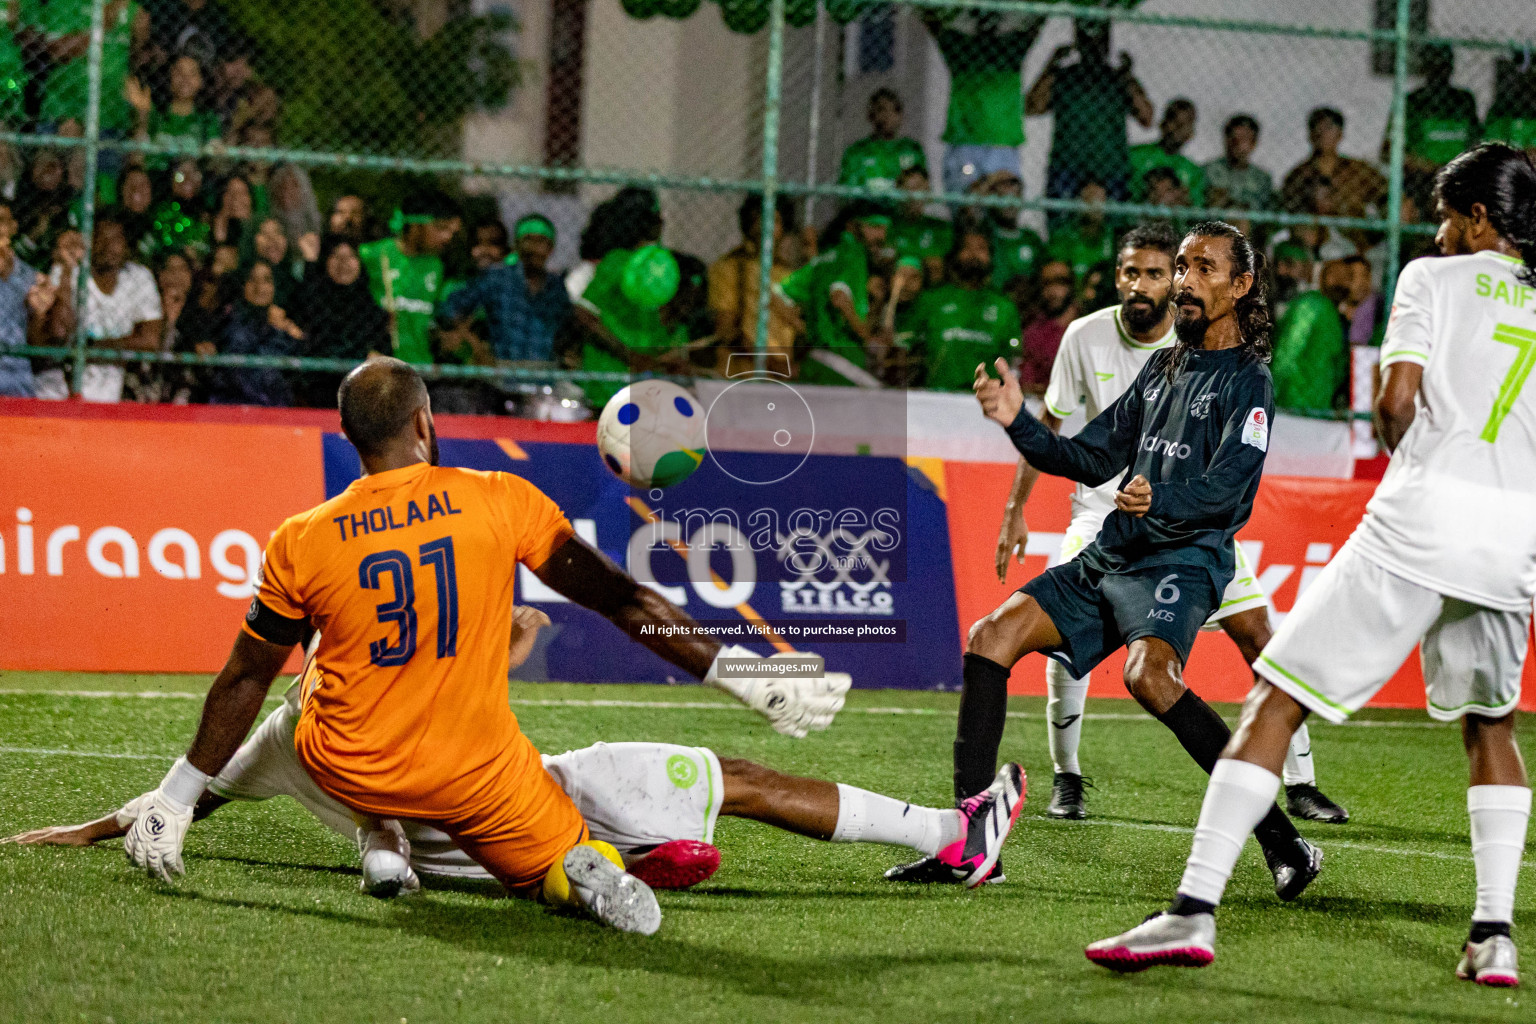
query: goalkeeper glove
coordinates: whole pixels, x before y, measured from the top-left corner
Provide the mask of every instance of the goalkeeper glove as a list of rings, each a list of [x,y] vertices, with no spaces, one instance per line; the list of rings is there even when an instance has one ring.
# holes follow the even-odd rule
[[[762,675],[721,677],[720,659],[764,659],[742,646],[721,649],[703,681],[731,694],[768,720],[777,732],[803,739],[810,731],[826,730],[841,707],[852,684],[849,673],[828,672],[818,677],[781,676],[766,670]],[[803,653],[779,653],[766,661],[801,659],[811,656]]]
[[[122,810],[137,809],[137,818],[126,835],[124,849],[129,861],[150,875],[171,883],[173,874],[185,874],[182,858],[182,848],[186,832],[192,820],[194,805],[211,777],[198,770],[183,757],[177,760],[158,788],[131,802]]]

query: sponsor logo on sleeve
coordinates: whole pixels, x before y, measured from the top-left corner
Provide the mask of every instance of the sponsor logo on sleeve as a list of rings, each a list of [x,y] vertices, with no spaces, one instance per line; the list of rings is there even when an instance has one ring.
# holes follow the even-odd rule
[[[1262,408],[1256,407],[1251,410],[1246,419],[1242,431],[1241,437],[1242,443],[1251,445],[1263,452],[1267,452],[1267,448],[1269,429],[1268,416]]]

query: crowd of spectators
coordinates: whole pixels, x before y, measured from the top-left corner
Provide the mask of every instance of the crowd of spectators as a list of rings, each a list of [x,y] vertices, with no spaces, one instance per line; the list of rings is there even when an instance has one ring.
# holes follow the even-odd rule
[[[304,166],[227,158],[217,146],[201,159],[104,150],[90,254],[80,231],[85,162],[79,146],[0,147],[0,346],[69,344],[82,328],[96,349],[361,360],[380,352],[414,362],[694,375],[724,374],[730,354],[752,346],[758,332],[762,201],[748,194],[738,208],[739,243],[712,261],[665,247],[662,208],[652,189],[626,187],[590,211],[575,267],[555,268],[556,223],[536,212],[507,225],[493,215],[469,218],[447,193],[424,185],[391,204],[350,192],[321,207]],[[1203,206],[1379,218],[1388,192],[1382,163],[1344,156],[1345,116],[1321,106],[1305,118],[1310,155],[1278,179],[1251,161],[1264,127],[1247,113],[1224,123],[1224,155],[1202,166],[1183,153],[1199,124],[1196,103],[1180,96],[1164,103],[1154,143],[1128,144],[1130,122],[1151,128],[1156,112],[1127,55],[1112,53],[1109,22],[1082,23],[1026,89],[1020,68],[1040,26],[979,16],[975,33],[929,23],[953,80],[941,172],[943,191],[967,198],[949,207],[927,202],[934,187],[923,146],[905,134],[901,96],[881,88],[868,99],[869,132],[841,155],[839,183],[867,188],[878,197],[845,204],[821,230],[797,224],[797,204],[781,196],[775,211],[767,343],[805,383],[968,390],[975,365],[1001,356],[1018,366],[1026,389],[1043,393],[1062,334],[1070,320],[1115,302],[1115,242],[1131,223],[1106,215],[1101,204],[1120,199],[1178,209]],[[255,74],[249,45],[208,0],[109,0],[103,72],[102,134],[190,146],[272,144],[283,100]],[[1349,344],[1368,344],[1381,332],[1382,233],[1303,224],[1276,231],[1237,219],[1268,247],[1280,313],[1273,372],[1280,406],[1325,411],[1345,401]],[[0,110],[9,125],[68,138],[82,133],[88,3],[6,0],[10,12],[0,50]],[[1482,121],[1471,93],[1451,85],[1452,51],[1428,47],[1422,85],[1407,98],[1404,220],[1425,221],[1434,170],[1482,136],[1536,142],[1536,96],[1501,92]],[[80,393],[89,400],[330,406],[340,374],[148,361],[87,365]],[[1046,217],[1036,231],[1007,200],[1024,196],[1018,169],[1025,114],[1054,118],[1044,195],[1083,201],[1084,210]],[[0,354],[0,394],[62,399],[71,392],[67,364]],[[504,412],[509,394],[491,383],[444,379],[432,385],[439,410]],[[587,403],[599,406],[620,384],[586,382]],[[1412,235],[1401,256],[1420,255],[1428,240]],[[84,301],[74,294],[87,260]]]

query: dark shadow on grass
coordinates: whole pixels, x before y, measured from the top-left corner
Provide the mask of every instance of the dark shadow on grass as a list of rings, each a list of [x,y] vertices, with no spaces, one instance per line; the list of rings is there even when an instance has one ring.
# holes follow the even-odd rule
[[[646,937],[622,934],[581,918],[557,915],[536,904],[508,899],[480,906],[442,905],[423,897],[394,904],[386,917],[376,919],[317,907],[218,896],[166,887],[165,896],[201,903],[318,920],[333,924],[408,933],[455,946],[467,952],[523,958],[551,965],[651,972],[727,986],[745,995],[790,999],[798,1003],[838,1005],[867,998],[867,985],[879,986],[882,975],[898,976],[917,968],[985,966],[1012,971],[1044,963],[1024,954],[993,955],[956,951],[902,955],[857,954],[802,957],[734,953],[667,937],[665,916],[661,935]],[[690,910],[672,907],[671,914],[686,915]]]

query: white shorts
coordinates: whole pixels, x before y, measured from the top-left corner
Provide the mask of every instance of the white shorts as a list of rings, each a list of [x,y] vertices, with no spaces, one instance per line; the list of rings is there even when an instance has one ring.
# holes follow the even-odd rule
[[[1361,553],[1348,541],[1298,601],[1254,666],[1257,673],[1311,710],[1333,722],[1341,722],[1372,699],[1419,644],[1430,717],[1450,722],[1470,713],[1497,718],[1514,711],[1519,702],[1521,672],[1528,645],[1531,613],[1494,610],[1449,597],[1392,574]]]
[[[676,839],[698,839],[710,843],[723,798],[723,775],[718,757],[706,748],[647,743],[598,744],[542,759],[546,768],[577,805],[593,838],[612,843],[628,861],[657,845]],[[295,799],[327,826],[350,841],[357,839],[354,814],[315,785],[297,757],[293,739],[298,717],[296,694],[291,690],[288,698],[263,721],[208,788],[225,799],[258,801],[285,794]],[[412,848],[411,863],[419,874],[490,880],[491,876],[441,831],[417,821],[400,821]]]
[[[1271,605],[1241,544],[1234,542],[1235,574],[1223,593],[1221,602],[1208,618],[1203,628],[1209,630],[1222,628],[1218,625],[1222,619],[1257,608],[1271,609]],[[1097,509],[1084,507],[1074,502],[1074,515],[1063,537],[1059,562],[1066,562],[1075,557],[1098,536],[1108,512]]]

